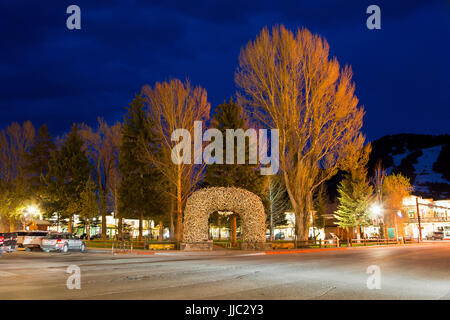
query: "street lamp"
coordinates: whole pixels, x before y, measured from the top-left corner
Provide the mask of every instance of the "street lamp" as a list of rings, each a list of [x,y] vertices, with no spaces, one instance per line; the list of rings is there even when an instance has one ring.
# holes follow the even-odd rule
[[[381,228],[379,219],[382,217],[383,211],[382,207],[379,203],[375,203],[371,206],[370,210],[374,219],[376,220],[378,226]],[[381,234],[381,229],[380,232],[379,230],[380,234]]]
[[[40,214],[40,213],[39,209],[35,206],[33,205],[31,205],[27,207],[26,210],[27,213],[33,216],[34,215]]]
[[[28,224],[31,220],[29,219],[33,219],[36,215],[41,219],[40,211],[38,207],[34,205],[29,205],[23,209],[23,228],[26,229]]]
[[[378,203],[374,203],[371,207],[371,212],[374,217],[378,217],[381,216],[382,212],[382,208]]]

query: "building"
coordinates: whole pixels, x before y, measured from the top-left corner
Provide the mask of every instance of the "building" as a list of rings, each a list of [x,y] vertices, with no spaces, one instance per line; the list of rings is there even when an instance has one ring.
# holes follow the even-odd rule
[[[450,239],[450,199],[444,200],[425,199],[417,196],[410,196],[410,197],[403,199],[403,211],[408,218],[405,224],[405,234],[414,238],[419,238],[419,220],[422,233],[422,238],[429,236],[434,232],[439,231],[444,231],[446,238]]]
[[[155,224],[153,220],[143,220],[143,236],[148,238],[157,239],[159,235],[159,228]],[[139,219],[123,219],[123,230],[127,230],[133,238],[137,238],[139,234]],[[107,239],[112,239],[118,232],[118,219],[114,219],[114,213],[106,216],[107,234]],[[90,233],[91,237],[97,235],[101,234],[102,217],[94,218],[91,224]],[[86,228],[76,214],[73,221],[74,233],[75,233],[80,235],[86,233]],[[67,224],[62,225],[54,225],[48,229],[54,231],[63,232],[67,232]],[[167,227],[164,231],[164,238],[169,238],[169,231]]]

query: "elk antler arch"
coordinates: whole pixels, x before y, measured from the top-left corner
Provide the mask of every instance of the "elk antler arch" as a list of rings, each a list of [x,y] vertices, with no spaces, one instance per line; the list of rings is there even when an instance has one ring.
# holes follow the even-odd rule
[[[186,203],[184,218],[184,232],[183,239],[184,243],[196,243],[208,240],[208,234],[209,228],[208,223],[208,219],[211,214],[217,211],[232,211],[240,216],[242,223],[241,227],[242,241],[248,247],[249,244],[254,244],[250,247],[255,248],[256,244],[265,244],[265,213],[263,204],[260,198],[252,192],[244,189],[232,187],[213,187],[199,190],[193,193]]]

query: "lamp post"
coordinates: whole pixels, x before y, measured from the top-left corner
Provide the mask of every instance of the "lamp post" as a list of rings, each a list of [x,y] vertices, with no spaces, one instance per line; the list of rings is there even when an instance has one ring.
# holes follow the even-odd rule
[[[383,210],[380,204],[378,203],[374,203],[371,207],[371,212],[373,216],[374,217],[375,217],[379,225],[379,219],[381,220],[382,218]],[[380,228],[381,230],[383,226],[380,226]],[[381,225],[384,225],[384,223],[381,223]]]
[[[418,219],[419,235],[419,242],[422,242],[422,235],[421,220],[419,206],[418,197],[416,197],[416,204]]]

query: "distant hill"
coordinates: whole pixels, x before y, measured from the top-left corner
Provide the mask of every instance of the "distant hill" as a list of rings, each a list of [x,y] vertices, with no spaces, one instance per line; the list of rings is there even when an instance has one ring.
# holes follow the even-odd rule
[[[388,174],[393,173],[401,173],[409,178],[415,189],[414,194],[437,199],[450,198],[450,135],[441,135],[437,136],[412,134],[396,134],[382,137],[372,143],[372,151],[369,162],[369,171],[371,174],[377,162],[381,161],[383,168],[385,168]]]

